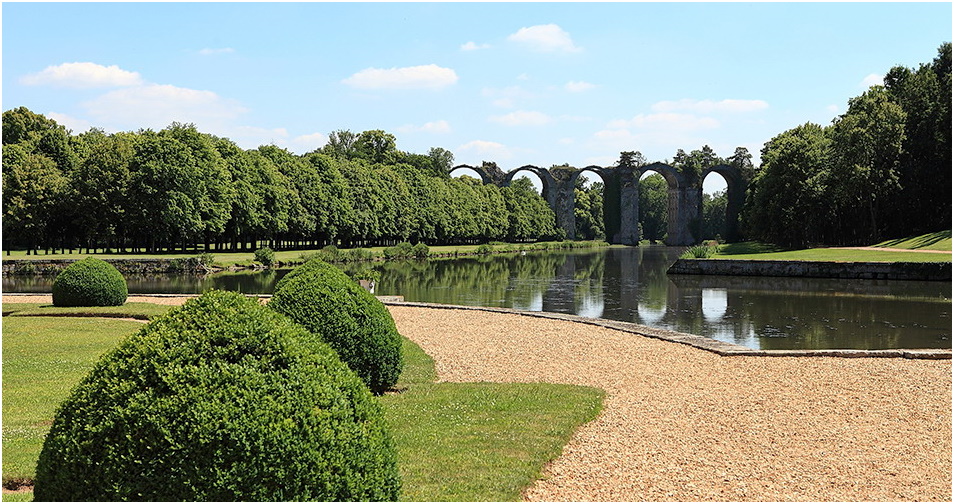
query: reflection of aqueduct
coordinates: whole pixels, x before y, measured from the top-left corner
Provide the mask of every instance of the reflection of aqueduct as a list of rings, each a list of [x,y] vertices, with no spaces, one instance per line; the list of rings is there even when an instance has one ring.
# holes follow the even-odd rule
[[[607,239],[612,243],[634,245],[639,243],[638,181],[644,172],[653,171],[663,175],[669,186],[668,229],[667,245],[691,245],[699,242],[702,212],[702,182],[709,173],[716,172],[723,176],[727,184],[726,241],[738,240],[738,219],[745,197],[746,183],[737,167],[722,164],[706,168],[698,175],[683,172],[667,164],[657,163],[636,167],[606,167],[590,166],[580,169],[560,166],[547,169],[527,165],[505,173],[495,163],[485,163],[481,166],[458,165],[451,170],[470,169],[478,173],[484,183],[507,187],[519,171],[530,171],[541,179],[543,196],[555,213],[558,226],[566,231],[568,239],[575,239],[574,196],[575,182],[582,172],[589,171],[598,175],[604,183],[604,216]]]

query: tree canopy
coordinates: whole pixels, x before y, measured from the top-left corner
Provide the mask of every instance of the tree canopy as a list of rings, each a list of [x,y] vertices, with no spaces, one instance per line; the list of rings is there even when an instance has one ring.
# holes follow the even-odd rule
[[[3,247],[135,249],[149,251],[177,250],[204,245],[205,249],[238,249],[267,239],[274,248],[308,245],[368,246],[409,240],[431,244],[482,242],[493,240],[532,240],[557,237],[554,214],[533,187],[518,183],[505,188],[447,176],[454,154],[442,148],[433,148],[425,155],[402,152],[396,148],[396,137],[378,129],[355,134],[342,129],[331,134],[327,146],[300,156],[272,144],[245,151],[231,141],[198,131],[194,125],[174,123],[160,131],[146,130],[108,134],[96,128],[74,136],[56,122],[22,107],[3,112]]]

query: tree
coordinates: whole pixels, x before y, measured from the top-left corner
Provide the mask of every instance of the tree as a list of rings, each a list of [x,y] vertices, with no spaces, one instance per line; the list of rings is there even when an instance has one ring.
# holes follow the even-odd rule
[[[2,179],[3,193],[3,232],[5,240],[15,242],[26,244],[29,251],[35,251],[37,246],[49,243],[52,225],[62,207],[64,195],[68,187],[68,180],[52,160],[41,154],[26,154],[21,156],[19,162],[7,166],[6,151],[4,162],[5,168]]]
[[[575,199],[575,205],[574,209],[576,233],[577,239],[590,240],[605,240],[606,236],[605,230],[603,200],[603,192],[604,184],[600,182],[594,182],[588,185],[582,178],[578,178],[574,187]]]
[[[325,154],[337,159],[349,160],[355,158],[358,154],[357,143],[358,135],[348,130],[337,130],[330,133],[328,141],[320,151]]]
[[[439,176],[449,176],[449,173],[453,166],[454,160],[454,155],[451,151],[438,147],[431,147],[428,152],[428,156],[431,161],[431,168],[433,173]]]
[[[638,194],[639,208],[639,222],[642,228],[642,238],[654,242],[666,239],[668,228],[668,212],[669,186],[665,178],[657,172],[639,180],[639,190]]]
[[[812,123],[807,123],[775,136],[766,143],[761,154],[762,166],[753,183],[753,188],[743,213],[748,235],[761,240],[786,246],[801,247],[823,241],[825,223],[833,221],[833,215],[825,211],[830,208],[825,193],[829,176],[828,167],[829,141],[827,129]]]
[[[703,194],[703,216],[701,231],[702,233],[701,238],[705,240],[725,238],[726,232],[726,225],[727,207],[728,199],[726,191],[720,191],[713,194]]]
[[[82,210],[76,213],[76,223],[88,247],[124,247],[127,227],[126,217],[128,208],[135,203],[129,201],[127,195],[131,179],[130,166],[135,150],[136,135],[128,133],[119,133],[108,135],[101,131],[93,129],[77,137],[87,151],[72,178],[75,206]]]
[[[397,153],[396,144],[396,138],[391,134],[387,133],[382,130],[369,130],[361,133],[358,137],[356,143],[357,152],[360,157],[371,163],[390,164],[394,161]]]
[[[883,239],[883,231],[880,225],[882,208],[896,196],[900,189],[898,174],[900,166],[904,136],[905,113],[900,106],[890,101],[889,96],[882,86],[874,86],[860,96],[849,100],[848,111],[837,119],[831,127],[833,184],[836,189],[838,207],[841,215],[851,215],[854,209],[867,208],[867,219],[857,217],[850,219],[852,230],[857,230],[864,219],[868,221],[868,232],[852,240],[858,243],[875,243]]]

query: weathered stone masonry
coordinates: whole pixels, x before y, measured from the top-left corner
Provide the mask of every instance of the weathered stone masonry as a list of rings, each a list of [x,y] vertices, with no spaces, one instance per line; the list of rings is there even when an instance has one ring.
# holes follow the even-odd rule
[[[667,245],[684,246],[698,243],[702,212],[702,182],[709,173],[716,172],[723,176],[727,184],[726,241],[738,240],[738,221],[744,200],[747,183],[738,169],[729,165],[718,165],[705,169],[698,175],[682,172],[667,164],[657,163],[635,167],[622,166],[608,167],[589,166],[582,168],[559,166],[548,169],[526,165],[504,173],[495,163],[485,163],[480,166],[459,165],[450,170],[471,169],[478,173],[483,182],[503,187],[508,186],[521,171],[530,171],[541,179],[543,196],[555,214],[557,226],[565,230],[569,239],[575,239],[574,190],[576,181],[585,170],[598,174],[604,184],[604,215],[607,241],[617,244],[636,245],[640,239],[638,220],[639,215],[638,182],[644,172],[653,171],[663,176],[669,187],[669,215]]]

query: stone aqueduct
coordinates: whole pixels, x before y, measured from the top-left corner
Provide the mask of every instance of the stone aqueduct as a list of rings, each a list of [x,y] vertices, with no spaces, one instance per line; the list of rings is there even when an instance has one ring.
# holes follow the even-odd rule
[[[582,168],[559,166],[547,169],[526,165],[505,173],[494,163],[485,163],[481,166],[459,165],[450,170],[450,174],[462,169],[474,170],[485,183],[506,187],[522,171],[532,172],[541,179],[543,196],[556,215],[557,225],[566,231],[568,239],[575,239],[574,190],[576,181],[583,172],[588,171],[598,175],[604,184],[604,213],[607,241],[616,244],[637,245],[640,239],[638,222],[639,216],[638,182],[643,173],[652,171],[663,175],[669,186],[668,227],[667,245],[683,246],[699,243],[702,212],[702,182],[709,173],[716,172],[724,178],[727,184],[726,241],[738,240],[738,221],[744,200],[747,183],[738,168],[724,164],[708,167],[698,175],[685,173],[667,164],[656,163],[635,167],[620,166],[610,167],[589,166]]]

